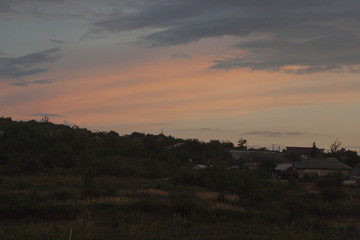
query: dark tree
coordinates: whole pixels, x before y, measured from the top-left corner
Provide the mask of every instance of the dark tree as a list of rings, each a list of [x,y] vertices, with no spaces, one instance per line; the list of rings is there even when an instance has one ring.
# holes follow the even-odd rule
[[[242,138],[241,137],[238,141],[237,149],[238,148],[240,150],[247,150],[247,145],[248,141],[246,139]]]

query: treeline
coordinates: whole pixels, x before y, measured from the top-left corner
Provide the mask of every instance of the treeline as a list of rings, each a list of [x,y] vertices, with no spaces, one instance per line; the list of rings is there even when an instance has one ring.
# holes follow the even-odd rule
[[[120,136],[115,131],[105,132],[92,132],[86,129],[56,124],[47,121],[43,122],[30,121],[26,122],[20,121],[13,121],[9,118],[0,118],[0,171],[4,174],[10,175],[15,174],[34,174],[40,171],[56,169],[65,169],[78,174],[87,173],[97,175],[148,177],[169,177],[174,175],[177,168],[187,163],[216,165],[225,164],[221,162],[228,159],[227,150],[235,148],[231,142],[222,142],[215,140],[206,143],[195,139],[178,139],[171,136],[146,134],[134,132],[130,135]]]

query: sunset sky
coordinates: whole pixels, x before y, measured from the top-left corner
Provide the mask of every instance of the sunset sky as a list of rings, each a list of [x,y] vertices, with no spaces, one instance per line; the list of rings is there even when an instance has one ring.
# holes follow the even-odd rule
[[[0,0],[0,116],[11,117],[15,120],[38,120],[47,115],[52,123],[73,124],[95,131],[116,131],[121,135],[139,132],[170,135],[183,138],[196,138],[206,141],[213,139],[226,140],[236,143],[239,138],[245,138],[252,146],[311,146],[315,140],[317,146],[327,149],[337,137],[347,149],[360,150],[360,0],[304,0],[300,1],[278,0],[44,0]]]

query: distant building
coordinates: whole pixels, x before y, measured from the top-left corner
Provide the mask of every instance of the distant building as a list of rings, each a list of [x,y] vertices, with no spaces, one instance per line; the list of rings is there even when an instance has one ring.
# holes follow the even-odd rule
[[[289,164],[280,164],[276,166],[275,170],[278,171],[286,171],[292,167],[294,165],[291,163]]]
[[[324,153],[324,149],[315,148],[311,147],[289,147],[287,146],[286,148],[288,157],[292,156],[297,155],[303,160],[304,160],[311,156],[320,156]]]
[[[354,166],[350,173],[350,180],[355,180],[360,181],[360,164],[358,164]]]
[[[206,165],[198,164],[200,165],[196,165],[192,168],[196,170],[203,169],[211,168],[214,166],[212,165]]]
[[[278,164],[275,168],[274,170],[270,171],[270,178],[275,179],[285,179],[294,172],[292,167],[293,165],[293,163],[285,163],[281,164]]]
[[[352,168],[346,165],[334,158],[310,158],[303,160],[304,161],[294,163],[292,167],[295,171],[296,175],[300,178],[303,178],[306,174],[311,175],[324,176],[339,172],[343,174],[345,176],[349,176],[349,174]]]
[[[288,160],[282,157],[280,153],[276,151],[256,151],[234,150],[229,150],[230,160],[231,160],[237,165],[242,166],[242,168],[252,170],[256,169],[262,166],[268,166],[272,165],[275,166],[280,163],[288,163]]]
[[[173,148],[178,148],[183,146],[185,144],[183,143],[177,143],[171,146]]]

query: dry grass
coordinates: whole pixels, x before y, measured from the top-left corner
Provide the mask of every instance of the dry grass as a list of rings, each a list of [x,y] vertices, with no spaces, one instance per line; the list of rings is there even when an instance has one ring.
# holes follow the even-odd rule
[[[234,194],[226,194],[225,196],[225,200],[228,202],[235,202],[239,201],[239,199],[238,195]]]
[[[219,193],[220,192],[206,191],[200,191],[199,193],[198,191],[196,195],[200,198],[204,200],[217,200]],[[237,202],[239,199],[239,197],[235,194],[226,194],[225,197],[226,202]]]
[[[200,191],[202,192],[197,192],[196,196],[197,194],[197,198],[198,197],[205,200],[216,200],[218,196],[219,193],[218,192],[206,191]]]
[[[235,206],[231,204],[227,203],[216,203],[212,208],[214,209],[218,209],[234,211],[241,212],[245,212],[245,209],[241,207]]]
[[[129,197],[120,196],[118,197],[102,197],[98,198],[86,199],[79,201],[83,204],[96,203],[108,203],[125,204],[130,203],[136,201],[136,199]]]
[[[159,189],[155,189],[152,188],[148,189],[141,189],[136,191],[136,193],[141,194],[146,194],[160,196],[164,197],[168,197],[168,195],[169,195],[167,191]]]

